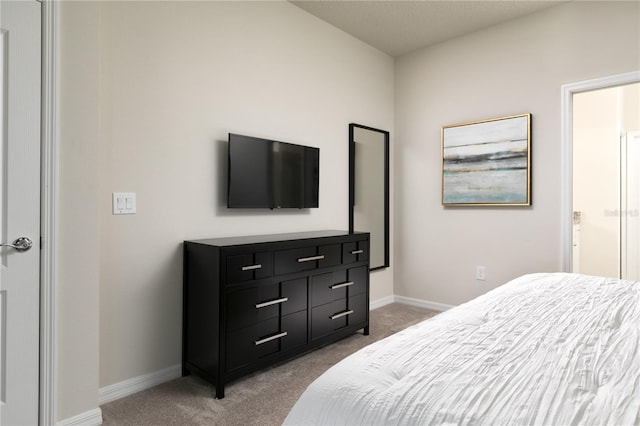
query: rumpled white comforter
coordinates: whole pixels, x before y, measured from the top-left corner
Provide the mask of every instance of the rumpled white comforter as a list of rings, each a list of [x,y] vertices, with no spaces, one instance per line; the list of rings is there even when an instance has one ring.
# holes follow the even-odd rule
[[[459,306],[362,349],[331,368],[309,386],[292,409],[284,423],[288,425],[328,424],[369,425],[475,425],[640,425],[640,283],[574,274],[557,273],[525,275],[463,305]]]

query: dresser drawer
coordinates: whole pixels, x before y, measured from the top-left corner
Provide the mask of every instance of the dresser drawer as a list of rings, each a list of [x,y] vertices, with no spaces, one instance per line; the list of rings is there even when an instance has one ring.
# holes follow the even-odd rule
[[[311,277],[310,281],[312,307],[319,306],[337,300],[346,298],[348,287],[354,284],[347,280],[347,270],[340,270],[338,271],[315,275]]]
[[[348,325],[353,325],[357,324],[362,323],[368,320],[368,315],[369,307],[368,307],[366,294],[362,293],[352,296],[350,296],[348,300],[348,306],[350,310],[353,310],[353,312],[348,318]]]
[[[305,345],[308,340],[307,315],[307,310],[299,312],[281,317],[281,329],[288,332],[287,336],[281,340],[281,351],[286,351]]]
[[[300,311],[307,310],[307,277],[298,279],[285,281],[278,283],[263,283],[247,288],[230,291],[227,295],[226,311],[227,319],[227,330],[231,331],[249,326],[259,322]]]
[[[367,261],[369,258],[369,244],[368,240],[362,240],[360,241],[355,241],[342,244],[342,263],[345,264],[353,263],[363,261]]]
[[[358,324],[366,321],[368,308],[366,301],[366,293],[362,293],[354,296],[339,300],[320,306],[312,308],[311,338],[314,340],[330,334],[335,331],[353,324]]]
[[[307,307],[307,301],[308,289],[307,285],[308,277],[300,278],[299,279],[284,281],[280,284],[281,288],[281,295],[289,300],[281,305],[281,315],[288,315],[300,311],[306,311]]]
[[[348,292],[349,296],[365,293],[368,287],[368,281],[369,275],[368,270],[368,266],[362,266],[348,269],[347,274],[347,282],[354,284],[348,287]]]
[[[307,343],[307,321],[306,310],[281,317],[275,318],[229,333],[227,337],[226,353],[227,365],[226,370],[230,372],[246,366],[259,359],[302,346]]]
[[[312,275],[310,285],[312,295],[311,299],[311,303],[313,307],[325,304],[340,299],[352,296],[358,294],[366,293],[368,285],[368,266],[362,266],[344,270],[340,270],[329,273]]]
[[[278,327],[279,325],[278,317],[273,319],[254,324],[252,326],[233,331],[227,334],[226,347],[226,370],[230,372],[243,367],[254,361],[258,356],[258,346],[261,353],[268,352],[276,352],[279,347],[279,338],[275,337],[270,341],[257,346],[255,341],[260,341],[265,335],[270,334],[276,337],[279,333]]]
[[[323,245],[318,247],[318,254],[324,257],[318,261],[318,268],[324,268],[329,267],[336,266],[341,264],[341,244],[334,244],[330,245]]]
[[[235,283],[265,278],[269,277],[273,275],[273,254],[270,252],[264,252],[260,253],[254,253],[226,256],[226,270],[228,283]]]
[[[329,334],[347,325],[348,316],[350,315],[347,303],[347,299],[342,299],[324,305],[312,308],[312,339],[314,340]]]
[[[281,275],[339,265],[341,262],[340,244],[330,244],[332,245],[310,246],[294,249],[275,251],[275,275]]]

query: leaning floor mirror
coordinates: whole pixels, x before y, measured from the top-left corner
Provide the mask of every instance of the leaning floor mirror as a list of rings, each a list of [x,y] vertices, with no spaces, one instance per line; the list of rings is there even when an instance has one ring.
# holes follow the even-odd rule
[[[349,225],[350,232],[370,232],[370,269],[374,270],[389,267],[389,132],[362,125],[351,123],[349,127],[350,187],[350,202]]]

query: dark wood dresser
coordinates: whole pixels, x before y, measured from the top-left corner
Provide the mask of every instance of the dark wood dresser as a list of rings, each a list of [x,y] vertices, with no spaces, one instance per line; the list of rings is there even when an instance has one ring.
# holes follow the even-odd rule
[[[193,372],[215,385],[217,398],[223,398],[225,383],[257,370],[285,361],[305,352],[348,336],[361,329],[365,335],[369,335],[369,234],[340,231],[320,231],[300,233],[184,241],[183,328],[183,376]]]

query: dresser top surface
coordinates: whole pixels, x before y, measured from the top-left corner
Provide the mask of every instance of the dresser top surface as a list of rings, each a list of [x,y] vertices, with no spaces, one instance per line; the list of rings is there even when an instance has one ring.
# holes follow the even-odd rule
[[[192,240],[187,241],[187,242],[218,246],[231,246],[251,244],[290,241],[308,239],[319,238],[338,237],[352,235],[366,235],[369,233],[361,232],[355,232],[351,233],[343,230],[324,230],[321,231],[273,234],[215,238]]]

